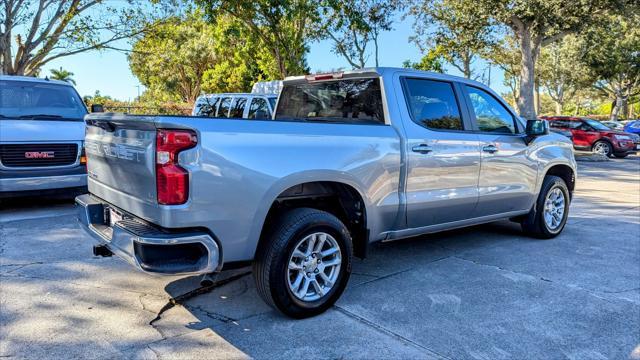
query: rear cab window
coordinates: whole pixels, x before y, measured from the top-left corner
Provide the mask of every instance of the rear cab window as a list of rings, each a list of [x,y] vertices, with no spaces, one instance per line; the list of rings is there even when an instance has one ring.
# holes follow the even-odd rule
[[[284,84],[278,105],[276,109],[275,120],[288,121],[302,121],[355,124],[385,124],[381,90],[379,78],[361,78],[357,79],[350,79]]]

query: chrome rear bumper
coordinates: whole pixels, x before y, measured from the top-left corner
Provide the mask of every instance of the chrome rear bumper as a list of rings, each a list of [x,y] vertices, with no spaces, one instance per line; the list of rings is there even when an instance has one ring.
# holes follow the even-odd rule
[[[216,242],[208,233],[197,231],[186,231],[174,232],[168,229],[161,229],[151,226],[140,220],[128,215],[111,226],[104,211],[111,206],[90,194],[86,194],[76,197],[76,204],[79,222],[83,228],[94,240],[97,244],[105,246],[115,254],[128,262],[138,269],[148,273],[168,275],[187,274],[203,274],[219,271],[221,267],[219,247]]]

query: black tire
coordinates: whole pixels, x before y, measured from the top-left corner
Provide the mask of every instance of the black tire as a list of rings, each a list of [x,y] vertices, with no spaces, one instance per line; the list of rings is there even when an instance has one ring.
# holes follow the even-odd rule
[[[607,141],[601,140],[599,140],[594,143],[592,147],[592,152],[596,153],[596,150],[599,146],[605,148],[606,148],[606,152],[602,154],[608,157],[612,157],[613,153],[613,148],[612,144]]]
[[[566,224],[568,216],[571,197],[567,186],[564,180],[557,176],[547,175],[544,180],[538,198],[534,207],[528,215],[521,221],[521,226],[524,233],[531,236],[542,239],[548,239],[553,238],[560,234],[564,228]],[[564,196],[565,206],[563,216],[559,226],[552,230],[546,223],[544,219],[544,212],[545,202],[548,194],[556,188],[560,190]]]
[[[624,154],[615,154],[613,155],[617,158],[625,158],[630,154],[626,153]]]
[[[271,229],[257,251],[253,266],[253,271],[258,293],[266,303],[276,308],[286,315],[295,318],[304,318],[317,315],[329,309],[341,295],[345,288],[350,276],[351,271],[353,250],[351,237],[347,228],[338,218],[327,212],[310,208],[298,208],[285,212]],[[328,292],[315,301],[303,301],[296,297],[290,289],[287,278],[289,259],[296,246],[305,236],[319,231],[329,234],[336,240],[342,255],[342,260],[336,281]]]

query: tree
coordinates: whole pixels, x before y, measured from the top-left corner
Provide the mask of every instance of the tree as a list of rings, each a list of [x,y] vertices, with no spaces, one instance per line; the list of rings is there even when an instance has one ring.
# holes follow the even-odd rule
[[[584,56],[579,42],[576,36],[570,35],[562,40],[555,42],[548,46],[542,49],[538,62],[538,78],[548,94],[555,103],[555,114],[562,114],[565,103],[574,97],[577,91],[583,88],[591,86],[587,75],[588,69],[580,63],[580,59]]]
[[[334,53],[342,57],[354,68],[364,68],[371,54],[367,47],[371,44],[373,48],[373,53],[375,66],[379,66],[379,46],[378,41],[381,31],[388,31],[392,29],[392,19],[398,7],[396,1],[374,0],[323,0],[320,12],[321,16],[316,30],[318,38],[332,40]]]
[[[403,61],[403,68],[411,68],[424,71],[429,71],[441,73],[444,73],[444,58],[441,47],[436,47],[429,50],[421,59],[419,63],[414,63],[409,60]]]
[[[269,79],[280,79],[290,75],[302,74],[308,72],[305,55],[308,51],[307,43],[312,34],[311,26],[317,19],[317,3],[313,0],[196,0],[205,10],[211,22],[215,22],[221,15],[226,15],[238,20],[249,33],[260,41],[260,46],[270,53],[272,62],[272,69],[269,73]]]
[[[202,84],[202,91],[209,93],[234,92],[246,92],[250,91],[254,83],[266,79],[273,68],[269,52],[263,50],[260,46],[260,41],[254,37],[236,20],[228,16],[220,16],[217,21],[214,30],[213,40],[217,61],[213,68],[206,70],[203,75]]]
[[[591,23],[594,18],[612,10],[617,10],[620,3],[626,0],[613,1],[607,0],[576,0],[572,1],[560,0],[479,0],[472,2],[466,1],[460,3],[465,5],[466,13],[475,13],[479,12],[490,17],[491,21],[505,26],[512,30],[518,42],[520,53],[520,68],[518,106],[520,115],[528,119],[534,119],[536,115],[534,100],[535,76],[535,65],[541,48],[558,40],[569,34],[578,32]]]
[[[157,2],[156,5],[138,6],[131,4],[118,4],[114,7],[105,1],[93,0],[0,0],[0,71],[5,74],[35,76],[42,66],[56,59],[88,51],[109,48],[116,42],[142,33],[146,27],[148,14],[155,13],[160,14],[160,9],[168,8],[167,2]],[[148,12],[143,10],[153,10]]]
[[[489,14],[478,11],[466,2],[455,0],[420,0],[411,6],[409,12],[415,18],[414,27],[415,35],[410,38],[423,52],[427,52],[430,48],[437,47],[446,61],[460,71],[467,78],[475,77],[471,66],[477,58],[487,52],[496,42],[494,35],[495,29],[491,26]]]
[[[509,88],[509,92],[504,96],[510,99],[510,103],[515,107],[517,107],[520,85],[520,55],[516,39],[512,36],[506,36],[495,45],[492,47],[491,51],[486,54],[489,62],[499,67],[504,73],[503,84]]]
[[[153,31],[147,33],[133,44],[132,51],[129,55],[129,61],[132,72],[148,90],[151,95],[165,101],[181,101],[193,103],[200,94],[203,74],[217,64],[218,57],[215,51],[215,28],[204,20],[202,13],[196,11],[189,14],[183,19],[176,17],[165,20],[160,24],[156,24]]]
[[[72,85],[76,85],[76,84],[75,80],[71,77],[73,77],[74,73],[63,69],[61,66],[59,69],[51,69],[50,71],[52,75],[51,78],[57,80],[65,81],[74,84]]]
[[[625,15],[614,15],[606,18],[596,26],[592,26],[584,35],[585,48],[584,52],[585,56],[580,59],[589,68],[594,81],[594,88],[604,95],[612,99],[614,103],[610,116],[612,120],[617,120],[621,115],[627,119],[629,99],[640,94],[640,12],[633,11]]]

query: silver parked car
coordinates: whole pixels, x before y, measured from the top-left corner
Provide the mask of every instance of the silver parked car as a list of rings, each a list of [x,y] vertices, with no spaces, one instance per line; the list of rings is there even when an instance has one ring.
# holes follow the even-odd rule
[[[83,144],[85,132],[85,124],[82,118],[88,113],[85,105],[73,86],[66,82],[17,76],[0,76],[0,197],[27,195],[31,191],[37,191],[40,195],[43,191],[76,190],[86,190],[87,181],[85,159],[83,155]]]
[[[538,238],[555,238],[565,227],[576,178],[576,167],[571,140],[550,132],[546,120],[522,121],[498,94],[476,81],[440,74],[395,68],[378,68],[336,73],[286,78],[272,121],[207,120],[199,117],[132,116],[108,114],[87,116],[87,146],[90,195],[78,196],[79,220],[97,242],[94,252],[101,255],[117,254],[142,271],[158,274],[205,274],[252,264],[259,295],[268,303],[293,318],[313,316],[329,308],[343,292],[350,275],[353,256],[365,257],[370,243],[398,239],[504,219],[520,222],[525,233]]]

